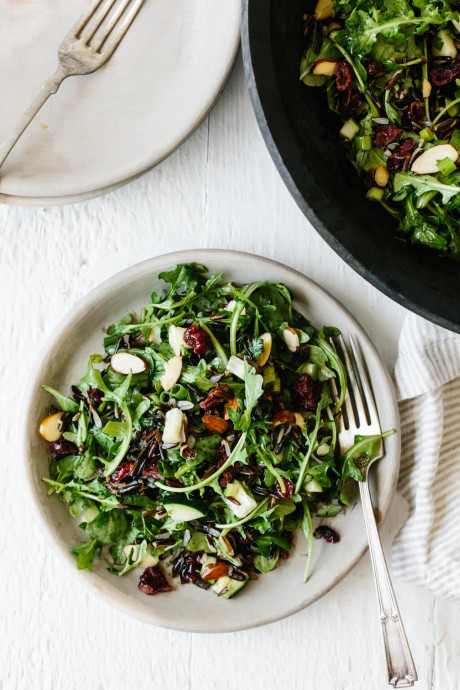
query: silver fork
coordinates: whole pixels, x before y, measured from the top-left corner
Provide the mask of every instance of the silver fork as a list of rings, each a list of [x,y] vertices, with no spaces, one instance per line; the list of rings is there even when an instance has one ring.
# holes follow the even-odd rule
[[[388,673],[388,683],[396,688],[412,687],[417,679],[417,674],[401,618],[384,555],[375,518],[368,482],[369,470],[372,464],[384,456],[383,440],[375,457],[369,461],[366,455],[354,460],[362,475],[363,481],[359,482],[359,487],[368,539],[382,626]],[[345,344],[343,336],[337,338],[341,348],[348,378],[348,385],[344,403],[345,415],[341,414],[339,421],[339,440],[341,453],[346,452],[354,443],[356,434],[366,436],[379,435],[381,431],[378,415],[362,358],[352,337],[350,339],[354,363]],[[338,399],[337,388],[333,384],[333,396]]]
[[[24,113],[17,124],[0,146],[0,168],[14,146],[27,127],[50,96],[57,92],[63,80],[70,76],[84,75],[94,72],[107,62],[118,46],[132,23],[145,0],[94,0],[64,38],[58,50],[58,69],[43,85],[40,93]]]

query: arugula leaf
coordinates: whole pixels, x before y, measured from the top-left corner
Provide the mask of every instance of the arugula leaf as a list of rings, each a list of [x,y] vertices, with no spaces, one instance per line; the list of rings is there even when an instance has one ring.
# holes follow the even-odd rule
[[[138,567],[142,560],[143,560],[148,556],[152,549],[146,540],[143,540],[137,549],[132,549],[131,552],[126,559],[124,566],[121,570],[116,571],[119,576],[123,576],[128,572],[137,567]],[[137,556],[134,558],[137,552]]]
[[[413,35],[423,33],[430,28],[430,25],[444,25],[452,18],[453,14],[449,7],[443,2],[423,0],[413,0],[412,4],[420,10],[415,13],[410,3],[405,0],[386,0],[384,3],[367,4],[364,8],[363,3],[357,3],[345,23],[345,28],[336,34],[335,40],[340,42],[354,55],[362,57],[371,52],[379,36],[385,37],[386,43],[397,47],[406,46],[408,38]]]
[[[42,385],[43,389],[50,393],[50,394],[54,396],[61,410],[68,411],[76,413],[79,409],[78,403],[74,400],[62,394],[53,388],[46,385]]]
[[[99,546],[97,539],[90,539],[90,540],[78,547],[73,548],[70,552],[76,555],[77,559],[77,568],[80,570],[85,569],[92,570],[93,563],[96,552],[100,547]]]
[[[343,506],[336,504],[331,504],[329,505],[325,505],[320,508],[316,513],[316,517],[333,517],[343,511]]]
[[[396,193],[407,186],[413,187],[417,196],[429,191],[434,191],[439,192],[442,196],[442,201],[445,205],[451,198],[460,194],[460,186],[447,184],[440,181],[435,177],[430,175],[416,175],[411,173],[397,172],[394,178],[394,190]]]
[[[215,550],[211,549],[204,533],[196,531],[192,531],[190,539],[187,546],[188,551],[194,552],[198,552],[202,551],[206,553],[215,553]]]
[[[251,424],[251,414],[259,399],[263,393],[263,378],[260,374],[256,374],[254,369],[248,365],[247,359],[244,359],[244,370],[245,392],[245,411],[243,414],[245,428],[248,429]]]
[[[80,527],[86,531],[92,538],[97,540],[99,544],[110,544],[122,538],[128,526],[123,510],[116,509],[105,512],[100,512],[95,519],[88,523],[81,523]]]
[[[279,551],[276,551],[274,557],[267,556],[260,554],[256,554],[253,561],[255,569],[261,573],[265,573],[269,572],[275,568],[279,559]]]

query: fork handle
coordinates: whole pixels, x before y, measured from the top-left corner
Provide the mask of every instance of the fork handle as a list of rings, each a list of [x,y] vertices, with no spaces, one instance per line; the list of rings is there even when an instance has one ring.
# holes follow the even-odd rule
[[[50,96],[58,91],[60,85],[67,75],[59,66],[55,73],[44,83],[40,92],[35,99],[23,114],[15,126],[6,138],[0,145],[0,167],[1,167],[18,140],[38,112]]]
[[[375,582],[380,612],[388,672],[388,683],[396,688],[412,687],[417,679],[417,674],[407,639],[389,574],[382,547],[375,518],[367,477],[359,485],[364,515]]]

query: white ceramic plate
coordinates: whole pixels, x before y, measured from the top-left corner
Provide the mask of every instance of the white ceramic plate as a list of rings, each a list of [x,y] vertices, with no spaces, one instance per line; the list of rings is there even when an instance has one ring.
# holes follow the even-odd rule
[[[276,569],[252,582],[235,598],[227,601],[192,585],[183,586],[173,580],[173,592],[149,597],[137,590],[139,571],[120,578],[108,572],[104,563],[97,564],[91,573],[77,570],[74,556],[67,551],[85,540],[65,505],[55,496],[48,498],[41,478],[47,475],[48,450],[36,430],[51,399],[40,387],[43,382],[66,392],[86,369],[88,354],[102,351],[103,328],[128,312],[138,309],[148,302],[151,291],[158,288],[157,274],[177,263],[196,261],[205,265],[211,273],[223,272],[226,279],[240,283],[262,280],[285,283],[294,294],[296,308],[303,312],[315,326],[336,325],[345,334],[352,334],[359,343],[368,365],[383,429],[399,429],[398,411],[391,380],[378,354],[359,325],[343,306],[317,285],[297,272],[272,261],[248,254],[217,250],[193,250],[166,255],[146,261],[124,271],[96,288],[72,310],[52,339],[36,369],[35,379],[31,382],[24,417],[27,422],[24,451],[27,476],[39,519],[51,543],[79,582],[84,583],[104,600],[127,613],[154,624],[178,630],[202,632],[223,632],[248,628],[272,622],[302,609],[330,590],[352,567],[364,553],[367,543],[361,511],[357,505],[330,521],[341,535],[341,541],[334,545],[315,540],[310,580],[306,585],[302,583],[305,561],[306,546],[301,535],[297,538],[293,554]],[[399,433],[386,439],[386,457],[378,463],[373,474],[377,508],[384,517],[392,500],[399,469]]]
[[[145,0],[145,4],[112,59],[95,74],[67,79],[40,111],[12,152],[2,168],[0,178],[0,202],[24,205],[58,203],[85,199],[115,188],[146,171],[166,157],[184,141],[207,115],[220,93],[230,73],[238,47],[241,12],[241,0]],[[2,86],[2,101],[0,109],[0,141],[4,138],[56,67],[58,45],[90,0],[38,0],[22,2],[0,0],[0,82]]]

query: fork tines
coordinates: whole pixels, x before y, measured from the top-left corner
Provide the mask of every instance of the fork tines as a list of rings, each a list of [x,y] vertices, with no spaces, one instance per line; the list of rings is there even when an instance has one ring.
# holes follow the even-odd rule
[[[144,0],[93,0],[87,11],[83,14],[71,30],[70,35],[96,51],[112,52],[121,40],[137,14]]]
[[[341,432],[359,433],[368,434],[380,433],[380,427],[378,415],[364,362],[357,345],[351,335],[349,336],[350,350],[346,345],[343,335],[339,335],[332,342],[333,347],[344,363],[348,381],[347,390],[340,422]],[[332,393],[336,403],[339,398],[336,383],[333,379],[331,383]]]

